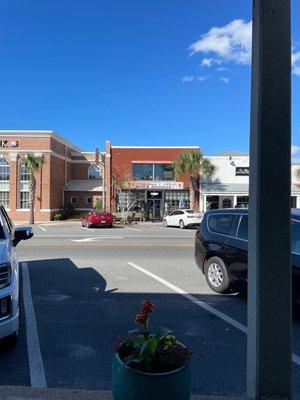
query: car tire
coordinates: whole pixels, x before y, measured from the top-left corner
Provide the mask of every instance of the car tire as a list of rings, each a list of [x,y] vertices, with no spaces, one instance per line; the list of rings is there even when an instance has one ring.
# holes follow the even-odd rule
[[[181,220],[180,219],[179,224],[180,229],[185,229],[185,225],[183,220]]]
[[[84,227],[85,227],[85,222],[84,224],[83,220],[81,226]]]
[[[163,220],[163,225],[164,227],[168,227],[168,223],[166,219]]]
[[[92,226],[90,222],[87,222],[85,226],[86,226],[89,230]]]
[[[212,257],[206,262],[205,267],[205,275],[207,283],[212,290],[217,293],[223,293],[227,292],[230,288],[231,284],[227,267],[221,258],[217,257]]]
[[[10,347],[13,347],[17,345],[19,336],[19,329],[13,333],[6,338],[7,342]]]

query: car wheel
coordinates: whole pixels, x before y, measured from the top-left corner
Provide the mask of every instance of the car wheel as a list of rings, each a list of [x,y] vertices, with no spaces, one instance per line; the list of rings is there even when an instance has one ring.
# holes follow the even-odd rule
[[[205,275],[207,283],[212,290],[218,293],[223,293],[227,291],[230,287],[230,281],[228,271],[226,266],[222,259],[218,257],[211,257],[207,262],[205,266]]]
[[[163,220],[163,225],[164,227],[168,227],[168,223],[166,219]]]
[[[90,222],[88,222],[84,225],[89,229],[90,229],[92,225]]]
[[[85,227],[85,222],[84,224],[83,220],[81,226],[84,227]]]
[[[185,227],[184,221],[182,220],[180,220],[179,223],[179,227],[182,229],[186,228]]]

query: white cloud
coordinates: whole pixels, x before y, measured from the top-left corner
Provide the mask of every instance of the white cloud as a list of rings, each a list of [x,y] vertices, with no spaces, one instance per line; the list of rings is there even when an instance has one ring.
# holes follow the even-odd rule
[[[210,76],[206,75],[202,75],[204,76],[197,76],[196,79],[197,81],[204,82],[208,80],[209,78],[210,80]]]
[[[220,79],[223,83],[228,84],[229,84],[230,80],[229,78],[225,77],[221,77]]]
[[[295,155],[300,153],[300,146],[292,145],[291,148],[291,152],[292,156],[296,156]]]
[[[226,67],[218,67],[217,70],[219,72],[226,72],[230,71],[230,69]]]
[[[210,67],[212,64],[214,60],[210,58],[204,58],[201,63],[201,66],[204,67]]]
[[[216,57],[206,58],[202,60],[202,65],[206,63],[209,59],[209,66],[215,63],[219,64],[224,62],[228,62],[232,61],[238,64],[250,64],[251,58],[251,51],[252,21],[248,22],[240,19],[237,19],[222,27],[212,27],[207,34],[202,35],[200,39],[192,44],[189,48],[192,54],[199,53],[207,54],[210,53],[214,53]]]
[[[297,52],[292,54],[292,69],[294,74],[298,76],[300,76],[300,52]]]
[[[194,80],[194,76],[192,75],[185,75],[184,77],[183,75],[182,82],[185,83],[189,83],[193,81]]]
[[[239,65],[250,65],[251,61],[252,39],[252,21],[248,22],[242,19],[235,19],[228,24],[221,27],[214,27],[204,34],[195,42],[189,46],[190,54],[191,55],[198,53],[205,55],[205,58],[202,59],[201,66],[209,68],[214,65],[219,65],[217,71],[221,72],[225,70],[226,67],[220,65],[223,64],[233,63]],[[300,51],[297,52],[293,46],[292,51],[292,73],[300,77]]]

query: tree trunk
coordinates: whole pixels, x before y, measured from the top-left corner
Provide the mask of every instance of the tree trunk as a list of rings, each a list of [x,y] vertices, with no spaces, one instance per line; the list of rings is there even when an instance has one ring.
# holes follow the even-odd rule
[[[33,174],[30,175],[29,184],[29,201],[30,211],[29,224],[34,225],[34,206],[35,202],[36,184],[36,180]]]
[[[194,177],[190,177],[189,182],[190,198],[190,209],[194,209],[195,205],[195,179]]]

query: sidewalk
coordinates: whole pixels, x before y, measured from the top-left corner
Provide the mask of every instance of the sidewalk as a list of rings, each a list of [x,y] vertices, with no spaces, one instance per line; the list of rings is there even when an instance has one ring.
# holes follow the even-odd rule
[[[3,400],[112,400],[112,396],[111,392],[105,391],[77,390],[65,389],[34,388],[15,386],[0,386],[0,399]],[[245,400],[245,397],[205,396],[192,396],[190,400]]]

